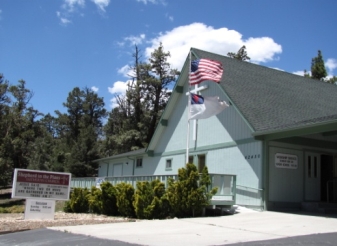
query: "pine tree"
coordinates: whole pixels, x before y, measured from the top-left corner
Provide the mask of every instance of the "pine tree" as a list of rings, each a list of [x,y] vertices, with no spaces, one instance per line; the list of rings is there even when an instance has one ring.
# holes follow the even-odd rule
[[[235,59],[243,61],[250,60],[250,58],[247,53],[246,50],[246,48],[244,44],[238,51],[237,53],[232,52],[228,52],[227,55],[228,56]]]
[[[312,58],[311,67],[311,77],[315,79],[322,80],[327,76],[327,72],[326,71],[324,62],[321,51],[319,50],[318,49],[318,53],[317,57]]]

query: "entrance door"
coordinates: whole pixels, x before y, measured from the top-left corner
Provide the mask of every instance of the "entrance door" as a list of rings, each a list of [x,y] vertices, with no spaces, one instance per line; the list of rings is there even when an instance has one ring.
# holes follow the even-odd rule
[[[114,164],[113,167],[113,176],[116,177],[121,177],[122,175],[122,164]]]
[[[305,157],[305,200],[308,201],[320,201],[321,199],[321,165],[320,154],[314,153],[306,152]]]

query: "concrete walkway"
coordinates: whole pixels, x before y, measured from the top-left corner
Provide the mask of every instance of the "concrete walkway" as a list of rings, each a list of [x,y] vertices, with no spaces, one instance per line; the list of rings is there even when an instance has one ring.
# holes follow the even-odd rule
[[[216,245],[222,245],[276,239],[315,234],[332,233],[337,232],[337,219],[330,217],[286,213],[270,212],[259,212],[239,207],[236,214],[232,215],[217,217],[196,218],[182,219],[158,220],[134,222],[111,224],[59,227],[52,227],[48,229],[90,236],[104,239],[115,240],[133,244],[156,246],[189,245],[197,246]]]

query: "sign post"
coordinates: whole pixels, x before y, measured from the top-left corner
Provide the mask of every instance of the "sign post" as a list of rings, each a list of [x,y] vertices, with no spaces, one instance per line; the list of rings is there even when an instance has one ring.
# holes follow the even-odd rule
[[[52,172],[32,170],[22,169],[15,169],[12,190],[12,198],[26,198],[25,219],[44,219],[52,217],[54,219],[55,200],[69,200],[71,175],[70,173]]]

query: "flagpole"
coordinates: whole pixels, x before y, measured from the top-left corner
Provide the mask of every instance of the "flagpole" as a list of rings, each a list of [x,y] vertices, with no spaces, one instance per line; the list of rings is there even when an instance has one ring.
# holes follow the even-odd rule
[[[186,165],[189,161],[189,147],[190,129],[190,111],[191,99],[190,86],[190,82],[191,64],[191,50],[189,53],[189,67],[188,84],[188,104],[187,121],[188,119],[187,126],[187,135],[186,158]]]

